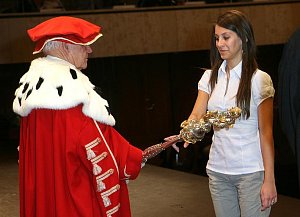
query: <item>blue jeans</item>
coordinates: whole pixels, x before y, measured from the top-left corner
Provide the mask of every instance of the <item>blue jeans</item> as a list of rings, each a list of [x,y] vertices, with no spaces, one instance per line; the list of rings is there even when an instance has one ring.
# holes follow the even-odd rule
[[[209,186],[216,216],[217,217],[267,217],[270,215],[271,207],[261,212],[261,205],[260,192],[264,177],[264,172],[262,171],[248,174],[236,175],[228,175],[215,172],[207,169],[207,173],[209,177]]]

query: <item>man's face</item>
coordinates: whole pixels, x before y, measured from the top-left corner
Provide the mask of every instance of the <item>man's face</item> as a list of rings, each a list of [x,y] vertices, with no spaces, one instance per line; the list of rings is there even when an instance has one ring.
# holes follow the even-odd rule
[[[88,55],[93,52],[90,46],[80,45],[71,44],[67,44],[68,56],[68,61],[72,64],[78,69],[81,70],[87,68]]]

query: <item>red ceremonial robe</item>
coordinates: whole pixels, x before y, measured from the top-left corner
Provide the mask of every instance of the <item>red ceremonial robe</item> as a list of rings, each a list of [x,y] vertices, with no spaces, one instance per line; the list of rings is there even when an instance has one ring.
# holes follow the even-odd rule
[[[17,89],[13,107],[15,112],[21,115],[19,157],[20,183],[20,217],[131,217],[127,185],[127,180],[136,178],[140,171],[142,159],[142,151],[131,145],[112,127],[114,120],[109,112],[107,102],[94,92],[93,86],[83,74],[73,66],[59,59],[48,57],[33,61],[30,69],[21,79],[19,88]],[[59,97],[58,84],[64,89]],[[86,96],[79,91],[86,91]],[[43,99],[48,96],[48,100]]]

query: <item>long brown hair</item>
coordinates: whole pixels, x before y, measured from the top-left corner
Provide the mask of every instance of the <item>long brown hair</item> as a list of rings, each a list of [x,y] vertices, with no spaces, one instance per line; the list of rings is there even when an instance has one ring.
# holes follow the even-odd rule
[[[242,12],[235,10],[230,10],[218,17],[216,24],[213,26],[211,40],[210,60],[211,62],[212,72],[210,80],[211,90],[213,91],[218,78],[218,70],[222,63],[223,62],[216,46],[215,30],[215,26],[217,25],[235,32],[239,36],[242,41],[242,48],[243,52],[242,57],[242,69],[241,78],[238,90],[236,97],[236,105],[242,109],[242,116],[248,119],[250,115],[251,84],[251,80],[253,75],[258,67],[256,59],[256,45],[254,36],[252,26],[250,22]]]

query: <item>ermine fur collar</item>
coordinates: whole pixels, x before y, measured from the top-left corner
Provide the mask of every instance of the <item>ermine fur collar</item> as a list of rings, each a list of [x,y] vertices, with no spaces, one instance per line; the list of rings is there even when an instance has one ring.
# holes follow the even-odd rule
[[[115,123],[114,117],[110,114],[108,102],[95,92],[94,88],[95,86],[91,83],[86,75],[85,75],[73,65],[61,59],[49,56],[45,57],[39,58],[32,61],[29,71],[22,76],[19,87],[15,92],[15,98],[13,104],[13,111],[22,116],[27,116],[34,109],[40,109],[38,108],[58,110],[68,109],[76,106],[80,104],[84,104],[82,110],[85,115],[102,123],[113,126]]]

